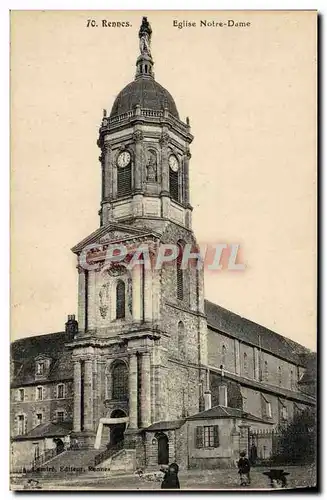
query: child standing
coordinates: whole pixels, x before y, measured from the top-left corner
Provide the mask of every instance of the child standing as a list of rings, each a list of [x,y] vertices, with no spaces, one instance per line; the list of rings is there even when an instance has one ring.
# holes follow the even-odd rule
[[[238,468],[238,472],[240,476],[241,487],[250,484],[251,480],[250,479],[250,463],[248,459],[247,457],[246,459],[246,454],[243,450],[240,454],[240,459],[239,459],[237,464]]]

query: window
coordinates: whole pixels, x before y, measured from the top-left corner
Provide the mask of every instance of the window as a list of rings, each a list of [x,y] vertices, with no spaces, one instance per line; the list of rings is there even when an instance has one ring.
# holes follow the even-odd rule
[[[282,406],[281,409],[281,419],[283,420],[287,420],[288,418],[288,411],[286,406]]]
[[[41,362],[37,362],[36,367],[36,374],[39,375],[43,375],[45,371],[45,362],[43,361],[39,361]]]
[[[262,400],[262,414],[263,418],[272,418],[272,409],[270,400],[268,399],[267,398],[265,395],[261,394]]]
[[[37,387],[36,392],[36,400],[43,400],[43,387]]]
[[[130,164],[124,167],[119,167],[117,171],[117,192],[118,196],[126,196],[130,194],[132,190],[132,176],[131,163],[128,163]]]
[[[176,275],[177,285],[177,297],[179,300],[183,300],[184,294],[184,285],[183,280],[184,282],[184,276],[183,269],[181,268],[183,256],[183,246],[182,242],[177,244],[178,248],[178,255],[176,261],[176,269],[177,277]]]
[[[185,334],[184,324],[181,320],[178,324],[178,353],[180,358],[184,359],[186,356]]]
[[[127,399],[128,391],[128,386],[127,388],[128,382],[127,371],[125,363],[121,362],[117,362],[114,366],[112,370],[112,399],[119,399],[117,400]]]
[[[65,414],[64,411],[57,411],[57,419],[56,417],[57,422],[63,422],[65,418]]]
[[[25,400],[25,390],[23,389],[19,389],[18,394],[18,401],[22,401],[21,402]]]
[[[195,436],[196,448],[213,448],[219,447],[219,432],[218,425],[214,425],[212,426],[197,426],[195,430]]]
[[[25,417],[25,415],[18,415],[17,419],[18,421],[18,435],[21,435],[26,434],[27,430],[27,420]]]
[[[224,345],[222,346],[221,361],[223,366],[225,367],[226,363],[226,346]]]
[[[121,280],[120,279],[117,283],[116,292],[116,319],[121,319],[125,318],[125,283]]]
[[[248,374],[248,362],[247,353],[244,353],[243,358],[243,364],[244,374]]]
[[[278,368],[278,385],[281,386],[282,382],[282,371],[280,365]]]
[[[59,399],[63,399],[65,396],[65,388],[64,384],[58,384],[57,387],[57,398]]]
[[[36,416],[36,424],[37,426],[41,424],[42,424],[43,418],[43,417],[42,413],[37,413]]]
[[[268,363],[266,360],[264,363],[264,380],[267,381],[269,380]]]
[[[171,168],[169,168],[169,192],[172,199],[178,202],[179,200],[179,176],[178,171],[179,170],[175,171]]]

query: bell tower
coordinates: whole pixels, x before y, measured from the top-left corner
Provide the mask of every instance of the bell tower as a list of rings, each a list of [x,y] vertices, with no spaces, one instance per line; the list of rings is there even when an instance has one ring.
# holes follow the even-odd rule
[[[139,32],[139,47],[140,53],[136,61],[136,69],[135,80],[125,87],[118,95],[113,105],[110,115],[104,110],[103,117],[99,133],[98,145],[101,150],[100,160],[102,171],[102,194],[100,214],[100,226],[113,222],[125,223],[137,219],[155,219],[160,218],[173,221],[191,230],[191,217],[192,209],[189,196],[189,161],[191,156],[189,146],[193,139],[190,130],[189,120],[181,121],[174,101],[170,93],[155,81],[153,69],[154,64],[151,52],[151,43],[152,29],[144,16]]]
[[[116,96],[110,114],[104,111],[99,133],[98,145],[101,150],[102,188],[100,215],[100,227],[72,248],[78,259],[78,329],[70,346],[73,351],[74,371],[74,432],[77,438],[97,447],[116,444],[118,438],[138,449],[142,437],[139,431],[148,429],[154,422],[176,421],[199,410],[199,395],[203,366],[207,364],[206,324],[204,301],[203,270],[195,266],[182,268],[182,256],[185,250],[195,252],[196,244],[191,221],[192,208],[189,197],[189,168],[191,136],[189,120],[181,121],[173,97],[155,80],[151,47],[152,31],[147,19],[143,18],[139,32],[139,54],[137,58],[135,78]],[[157,257],[168,244],[175,256],[167,265],[157,266]],[[117,246],[125,251],[118,262],[107,257],[111,249]],[[144,447],[150,441],[146,437]]]

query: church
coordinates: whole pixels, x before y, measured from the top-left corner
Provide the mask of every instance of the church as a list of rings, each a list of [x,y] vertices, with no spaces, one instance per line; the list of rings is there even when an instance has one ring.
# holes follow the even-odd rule
[[[139,30],[139,54],[136,61],[135,79],[119,92],[109,114],[104,110],[98,137],[102,178],[101,202],[99,227],[71,249],[76,256],[78,279],[78,316],[68,316],[65,331],[20,339],[11,345],[11,447],[13,471],[70,464],[73,453],[76,464],[91,465],[110,464],[111,470],[150,468],[176,461],[183,467],[211,468],[233,464],[240,451],[255,449],[257,458],[264,460],[273,454],[279,429],[291,421],[295,414],[315,406],[314,370],[315,355],[304,347],[247,319],[205,300],[203,270],[193,265],[184,270],[181,261],[185,245],[197,248],[196,236],[193,232],[189,176],[192,136],[189,120],[181,121],[173,96],[155,80],[151,47],[152,28],[144,17]],[[167,266],[128,265],[136,250],[143,244],[154,254],[160,245],[169,245],[178,249],[175,261]],[[125,257],[118,262],[106,260],[106,252],[111,245],[127,248]]]

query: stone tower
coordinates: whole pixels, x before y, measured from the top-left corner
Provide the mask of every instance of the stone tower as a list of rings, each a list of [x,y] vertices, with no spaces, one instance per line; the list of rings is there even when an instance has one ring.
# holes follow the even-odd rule
[[[73,351],[74,369],[74,431],[76,436],[99,447],[108,441],[115,444],[123,439],[136,443],[140,438],[140,432],[155,422],[174,420],[197,412],[199,408],[202,367],[207,363],[206,326],[204,309],[203,272],[194,265],[183,270],[181,265],[183,252],[187,245],[194,249],[196,245],[191,222],[192,209],[189,196],[189,161],[191,157],[189,147],[193,138],[190,132],[189,120],[181,121],[173,98],[154,78],[151,44],[152,31],[147,19],[143,18],[139,33],[139,55],[137,59],[135,79],[117,95],[109,115],[104,111],[99,133],[98,145],[101,150],[102,188],[99,228],[72,249],[78,258],[79,287],[78,318],[79,330],[70,346]],[[164,243],[176,249],[176,258],[165,266],[155,266],[157,255]],[[134,266],[128,265],[140,248],[148,249],[151,265],[140,261]],[[116,260],[107,259],[110,248],[124,248]]]

